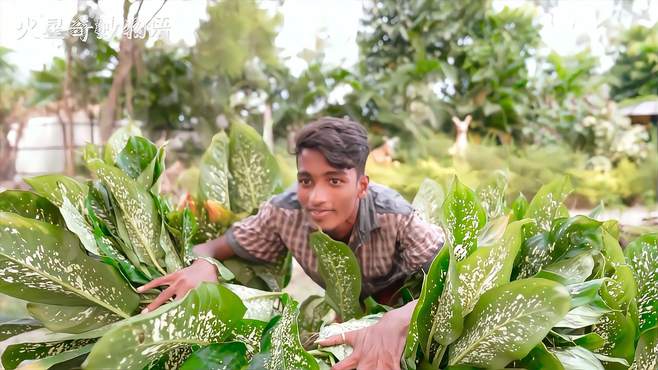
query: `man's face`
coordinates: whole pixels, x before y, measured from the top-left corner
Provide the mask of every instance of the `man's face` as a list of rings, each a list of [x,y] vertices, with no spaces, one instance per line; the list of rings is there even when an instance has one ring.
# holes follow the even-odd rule
[[[358,176],[356,169],[339,169],[331,166],[321,152],[311,149],[303,149],[297,158],[298,176],[298,198],[302,206],[316,225],[326,232],[336,231],[352,225],[355,221],[358,208],[359,199],[365,196],[367,190],[368,180],[366,176]]]

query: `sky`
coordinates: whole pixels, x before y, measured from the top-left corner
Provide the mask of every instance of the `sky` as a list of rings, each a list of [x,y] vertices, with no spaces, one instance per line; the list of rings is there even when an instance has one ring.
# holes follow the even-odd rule
[[[362,13],[362,0],[285,0],[282,6],[277,0],[261,0],[262,6],[271,11],[278,10],[285,18],[276,38],[276,45],[280,50],[280,54],[294,73],[300,73],[306,65],[298,55],[303,49],[315,49],[317,37],[323,39],[326,63],[348,67],[355,63],[358,57],[356,35]],[[0,0],[0,45],[14,50],[9,59],[18,66],[20,76],[25,79],[31,70],[40,69],[55,56],[63,56],[63,48],[61,40],[49,35],[49,30],[60,28],[67,23],[75,13],[78,0]],[[605,69],[613,63],[606,45],[607,36],[603,24],[611,19],[614,9],[615,0],[563,0],[547,14],[540,6],[538,10],[539,21],[542,25],[541,35],[546,47],[545,52],[553,50],[561,54],[571,54],[589,47],[593,53],[601,58],[601,68]],[[206,0],[169,0],[150,25],[161,30],[157,37],[173,42],[183,42],[189,45],[194,44],[196,27],[205,16]],[[99,4],[105,26],[113,30],[121,19],[123,0],[100,0]],[[650,25],[658,21],[658,0],[636,0],[635,5],[647,19],[633,20],[628,17],[619,20],[626,26],[633,22]],[[140,18],[149,19],[162,4],[161,0],[144,0]],[[494,0],[494,8],[499,10],[506,6],[515,7],[525,4],[525,0]],[[120,29],[113,33],[118,36]]]

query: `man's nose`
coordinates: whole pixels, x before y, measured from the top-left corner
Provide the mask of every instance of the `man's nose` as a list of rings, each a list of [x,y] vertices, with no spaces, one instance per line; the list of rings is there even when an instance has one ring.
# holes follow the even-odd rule
[[[309,195],[309,202],[311,206],[318,206],[323,204],[327,202],[327,192],[320,186],[315,186],[311,191]]]

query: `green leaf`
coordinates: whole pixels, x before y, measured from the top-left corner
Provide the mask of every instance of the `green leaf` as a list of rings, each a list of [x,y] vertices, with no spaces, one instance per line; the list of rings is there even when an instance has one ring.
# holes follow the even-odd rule
[[[502,368],[512,361],[527,356],[532,349],[537,346],[550,330],[568,311],[570,300],[568,291],[561,285],[550,280],[531,278],[512,282],[490,290],[481,297],[471,314],[465,320],[463,335],[450,348],[450,365],[463,364],[480,367],[495,368]]]
[[[503,173],[497,172],[492,178],[478,186],[476,191],[478,198],[482,203],[489,220],[502,216],[505,210],[505,197],[507,189],[507,179]]]
[[[640,334],[657,327],[658,315],[658,233],[644,235],[629,243],[626,249],[626,258],[634,273],[638,291],[637,298],[637,302],[640,318],[639,328]]]
[[[86,188],[76,180],[67,176],[56,174],[50,174],[23,179],[27,184],[31,186],[34,191],[47,199],[60,208],[63,202],[63,195],[66,195],[78,209],[82,209],[87,192]]]
[[[93,347],[94,343],[91,343],[78,348],[63,352],[37,360],[30,361],[29,365],[23,366],[20,369],[39,370],[44,370],[49,369],[53,370],[60,369],[65,369],[78,368],[69,366],[71,364],[71,360],[80,360],[76,363],[81,364],[83,356],[89,353]]]
[[[575,329],[597,324],[606,313],[611,312],[611,309],[599,307],[591,304],[582,306],[579,306],[570,310],[564,318],[554,325],[556,326],[554,327]]]
[[[94,171],[99,178],[112,194],[121,211],[122,220],[125,224],[127,235],[135,253],[141,262],[150,265],[158,270],[163,274],[167,273],[160,263],[164,261],[164,252],[159,246],[159,237],[161,226],[161,220],[159,216],[157,207],[149,192],[117,168],[109,166],[98,160],[94,160],[88,163],[90,170]]]
[[[445,199],[445,195],[441,186],[433,180],[425,178],[421,184],[412,202],[412,207],[420,214],[422,219],[427,222],[436,225],[440,225],[441,215],[441,208]]]
[[[549,351],[543,343],[539,343],[536,347],[531,350],[529,354],[519,361],[519,365],[528,370],[564,370],[563,366],[556,356]]]
[[[524,219],[529,204],[527,200],[523,194],[519,194],[519,195],[513,202],[511,207],[512,211],[513,218],[511,221]]]
[[[318,340],[320,340],[352,331],[359,330],[374,325],[381,319],[383,314],[376,314],[374,315],[365,316],[359,319],[353,319],[339,323],[333,323],[322,327],[318,335]],[[353,352],[353,348],[348,345],[337,345],[339,346],[323,347],[321,350],[332,353],[337,360],[341,361]]]
[[[535,219],[538,227],[542,230],[546,231],[550,229],[553,220],[559,217],[567,217],[569,214],[567,209],[563,203],[564,199],[572,192],[572,186],[568,176],[563,178],[554,180],[548,184],[541,187],[531,201],[523,217]]]
[[[235,122],[231,124],[229,147],[229,167],[231,175],[229,182],[231,210],[237,213],[242,212],[250,213],[257,208],[274,194],[281,190],[282,184],[277,161],[259,135],[254,129],[243,123]]]
[[[310,234],[310,245],[317,257],[318,263],[318,271],[325,283],[326,294],[326,298],[328,302],[336,312],[342,321],[360,317],[362,312],[359,300],[361,289],[361,271],[355,256],[352,251],[346,244],[332,239],[327,235],[319,230]]]
[[[63,200],[61,208],[60,206],[60,211],[66,223],[68,230],[77,235],[84,248],[89,252],[95,255],[99,255],[99,253],[95,238],[91,226],[86,221],[82,214],[72,203],[66,195],[63,195]]]
[[[653,328],[644,332],[640,337],[637,345],[637,349],[635,355],[635,362],[633,365],[633,370],[655,370],[658,366],[658,328]]]
[[[2,354],[2,364],[6,370],[10,370],[14,369],[24,361],[46,359],[64,353],[76,350],[94,343],[100,337],[110,328],[104,327],[79,334],[72,334],[54,333],[46,331],[40,335],[35,335],[32,333],[27,333],[25,337],[21,336],[17,337],[15,343],[8,346]]]
[[[227,339],[233,341],[241,342],[245,344],[247,349],[246,356],[249,360],[250,359],[261,350],[261,344],[263,333],[266,327],[267,322],[256,320],[243,319],[238,322],[231,332]]]
[[[260,290],[280,291],[287,285],[290,280],[292,265],[292,255],[289,251],[278,258],[274,263],[255,263],[239,258],[235,257],[222,261],[225,266],[234,274],[236,281],[243,285]]]
[[[579,346],[573,347],[566,347],[558,349],[552,349],[551,351],[561,362],[565,370],[604,370],[603,366],[596,356],[588,350]]]
[[[459,296],[460,289],[456,258],[454,254],[454,249],[448,240],[442,248],[448,248],[449,252],[449,259],[448,270],[443,291],[439,299],[437,310],[431,317],[431,324],[430,328],[429,339],[437,342],[443,346],[443,350],[437,353],[442,353],[448,345],[456,340],[461,334],[463,330],[463,310]],[[432,352],[432,344],[429,340],[425,347],[425,351],[426,355]],[[440,363],[442,358],[433,358],[432,363]]]
[[[601,287],[605,280],[603,279],[594,279],[579,283],[567,285],[567,289],[568,289],[571,296],[571,308],[582,306],[593,302],[601,299],[598,293]]]
[[[141,369],[158,360],[165,354],[170,353],[167,364],[172,365],[183,363],[184,359],[179,356],[193,345],[208,345],[225,339],[244,313],[245,309],[237,296],[224,287],[217,284],[203,283],[189,293],[181,300],[164,305],[154,311],[127,319],[117,324],[98,341],[86,361],[85,368]]]
[[[47,222],[59,226],[65,226],[65,223],[57,207],[45,198],[30,191],[12,190],[7,190],[0,193],[0,211],[11,212],[19,215],[25,217]]]
[[[417,350],[420,345],[425,360],[430,361],[432,356],[431,347],[433,339],[430,333],[433,322],[438,322],[439,319],[433,319],[439,308],[439,299],[442,295],[448,273],[450,258],[449,248],[444,245],[434,259],[423,281],[421,293],[416,304],[409,326],[403,357],[404,361],[408,368],[415,368]]]
[[[124,149],[131,136],[141,136],[141,131],[138,127],[131,123],[123,127],[116,129],[107,142],[104,149],[104,162],[109,165],[114,165],[116,162],[120,152]]]
[[[139,298],[115,269],[86,255],[81,248],[76,237],[68,231],[47,223],[21,217],[15,214],[0,212],[0,289],[3,293],[33,302],[64,305],[84,305],[95,304],[103,307],[123,317],[128,317],[136,309]]]
[[[597,352],[607,355],[625,359],[629,361],[633,360],[635,349],[635,343],[636,327],[632,319],[619,312],[612,312],[604,314],[597,324],[592,328],[592,332],[597,334],[603,338],[605,343]]]
[[[305,351],[300,342],[297,318],[299,313],[298,308],[298,303],[292,299],[284,299],[285,303],[283,313],[270,330],[267,330],[263,338],[261,358],[263,359],[262,367],[255,367],[270,370],[302,369],[315,370],[319,369],[315,358]]]
[[[43,327],[41,323],[35,320],[26,318],[24,319],[18,319],[4,322],[0,322],[0,341],[4,341],[6,339],[22,333],[34,330]]]
[[[125,145],[116,158],[116,166],[122,170],[127,175],[136,180],[155,158],[158,150],[156,146],[149,140],[143,137],[137,136],[130,136]]]
[[[208,346],[194,352],[190,356],[181,366],[179,370],[239,370],[248,364],[246,355],[247,349],[244,343],[236,342],[228,342],[226,343],[214,343]]]
[[[27,303],[27,311],[35,318],[41,322],[45,327],[54,332],[59,332],[75,334],[99,328],[122,319],[122,317],[117,315],[110,311],[99,306],[62,306],[32,303]]]
[[[478,231],[484,227],[486,222],[486,216],[485,209],[480,205],[474,192],[456,179],[455,178],[452,188],[448,194],[442,208],[443,210],[443,222],[447,237],[454,249],[455,256],[457,261],[461,261],[473,252],[477,247],[477,239]]]
[[[505,215],[494,219],[491,219],[480,231],[478,235],[478,240],[477,242],[479,247],[488,246],[498,241],[503,235],[508,225],[509,221],[509,216]]]
[[[523,226],[527,224],[529,220],[512,222],[506,229],[502,239],[490,247],[481,247],[456,266],[459,280],[459,295],[464,316],[473,309],[482,294],[491,289],[509,282],[516,256],[521,246],[523,236],[522,231]]]
[[[204,202],[209,199],[219,202],[225,209],[230,209],[229,186],[229,140],[226,134],[222,131],[214,136],[210,145],[203,154],[199,167],[199,190],[200,200]]]

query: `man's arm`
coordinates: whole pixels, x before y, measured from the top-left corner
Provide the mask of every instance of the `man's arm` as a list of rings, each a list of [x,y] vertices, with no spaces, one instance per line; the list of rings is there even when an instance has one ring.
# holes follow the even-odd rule
[[[195,246],[193,249],[194,254],[198,256],[205,256],[214,258],[222,261],[232,257],[236,254],[235,253],[229,244],[226,235],[223,235],[220,237]]]

